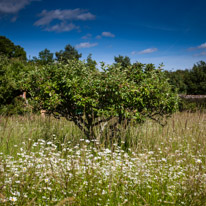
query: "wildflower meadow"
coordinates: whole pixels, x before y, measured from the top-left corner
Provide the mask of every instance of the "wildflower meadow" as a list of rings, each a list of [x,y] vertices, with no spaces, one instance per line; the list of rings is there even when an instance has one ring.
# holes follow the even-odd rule
[[[40,205],[44,206],[49,205],[119,205],[197,205],[202,206],[206,205],[206,168],[205,164],[206,150],[206,114],[198,112],[194,113],[175,113],[164,128],[153,121],[146,121],[143,125],[131,126],[121,134],[121,141],[107,140],[106,136],[97,140],[88,140],[73,124],[63,119],[57,120],[51,117],[41,118],[37,116],[11,117],[1,118],[0,126],[0,205]]]

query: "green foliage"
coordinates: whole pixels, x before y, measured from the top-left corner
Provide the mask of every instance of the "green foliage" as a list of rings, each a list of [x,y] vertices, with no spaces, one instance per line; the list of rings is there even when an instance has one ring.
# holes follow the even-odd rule
[[[170,72],[166,71],[166,74],[169,79],[169,81],[173,86],[176,90],[177,88],[180,94],[188,94],[201,95],[206,94],[206,63],[203,61],[199,61],[201,62],[196,63],[191,70],[179,70],[172,72]]]
[[[169,83],[174,86],[173,87],[174,89],[178,89],[178,91],[180,94],[184,94],[187,93],[187,82],[185,82],[186,75],[187,77],[188,75],[188,70],[184,71],[185,70],[178,70],[174,72],[170,71],[167,71],[165,72],[167,77],[169,78]]]
[[[131,66],[131,62],[129,57],[127,56],[124,57],[124,56],[119,55],[118,57],[114,57],[114,59],[116,63],[116,64],[120,64],[122,67],[126,67]]]
[[[35,106],[41,109],[45,109],[47,113],[55,115],[57,117],[64,117],[74,122],[85,134],[89,138],[95,138],[94,127],[100,125],[104,122],[108,123],[112,121],[111,127],[113,128],[125,121],[143,122],[147,118],[153,119],[161,123],[162,117],[169,115],[175,111],[177,107],[177,96],[175,92],[172,92],[169,83],[165,80],[165,76],[161,69],[152,69],[148,70],[148,65],[140,64],[136,64],[131,67],[123,67],[119,65],[113,65],[106,67],[102,63],[102,71],[89,69],[86,63],[80,61],[72,60],[65,64],[46,65],[44,68],[37,68],[29,73],[28,77],[24,81],[25,88],[29,93],[34,101]]]
[[[53,55],[54,54],[49,51],[51,50],[45,49],[39,52],[39,56],[38,58],[36,57],[32,57],[34,58],[30,61],[33,62],[39,65],[43,65],[50,64],[54,62]]]
[[[93,70],[97,70],[96,65],[97,67],[97,62],[96,61],[92,59],[92,54],[89,54],[87,58],[87,64],[86,64],[88,68],[89,69]]]
[[[18,59],[14,59],[10,60],[4,56],[0,56],[0,107],[1,113],[7,114],[10,113],[14,113],[8,111],[11,110],[9,109],[14,110],[15,105],[19,105],[19,102],[17,102],[13,99],[23,93],[23,91],[20,83],[19,83],[22,79],[22,74],[27,72],[32,67],[30,66],[24,62],[23,62]]]
[[[201,61],[194,65],[191,71],[189,71],[189,75],[186,79],[187,83],[188,81],[188,86],[187,93],[190,94],[206,94],[206,63],[203,61]]]
[[[181,96],[181,101],[179,103],[179,110],[182,111],[193,111],[191,112],[200,111],[205,111],[206,107],[206,96],[198,95],[181,95],[180,98]]]
[[[67,46],[66,44],[64,51],[63,50],[59,50],[61,51],[54,53],[56,54],[56,58],[58,62],[60,62],[67,63],[69,59],[70,60],[74,60],[72,59],[79,60],[77,59],[81,58],[82,54],[81,53],[79,54],[77,50],[74,47],[69,44]]]
[[[39,58],[42,62],[44,64],[48,64],[53,62],[53,53],[50,52],[50,50],[46,49],[40,52],[39,53]]]
[[[183,112],[184,111],[196,112],[197,110],[197,104],[194,102],[189,102],[182,99],[181,100],[179,103],[179,111]]]
[[[24,99],[22,97],[18,96],[16,97],[12,100],[10,104],[2,105],[0,108],[0,115],[8,116],[15,115],[24,115],[30,113],[31,113],[31,107],[27,104],[26,103]]]
[[[26,53],[23,48],[18,45],[17,46],[10,40],[4,36],[0,36],[0,55],[4,55],[9,58],[18,58],[22,60],[26,60]]]
[[[19,72],[23,69],[23,65],[18,61],[9,62],[6,58],[2,56],[0,60],[0,100],[1,104],[6,104],[11,103],[12,99],[19,94],[17,85],[18,77]]]

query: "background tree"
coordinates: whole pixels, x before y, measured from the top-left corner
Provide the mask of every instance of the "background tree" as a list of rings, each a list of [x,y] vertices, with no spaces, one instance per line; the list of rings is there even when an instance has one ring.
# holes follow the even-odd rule
[[[169,82],[172,84],[174,89],[178,89],[179,94],[201,95],[206,95],[206,63],[203,61],[199,61],[201,62],[196,63],[191,70],[185,69],[187,70],[168,71],[165,72],[167,77],[169,78]]]
[[[114,57],[115,62],[116,64],[120,64],[122,67],[126,67],[131,66],[131,62],[129,57],[127,56],[124,57],[124,56],[119,55],[118,57]]]
[[[53,63],[54,59],[53,58],[53,53],[49,52],[51,51],[47,49],[45,49],[39,52],[39,60],[42,65],[50,64]]]
[[[187,86],[187,93],[189,94],[193,94],[206,95],[206,63],[203,61],[201,61],[193,65],[192,71],[191,69],[189,72],[189,74],[190,75],[186,76],[186,81],[188,85]]]
[[[97,67],[97,62],[96,61],[92,59],[92,54],[89,54],[87,58],[87,63],[86,64],[89,69],[93,70],[97,70],[96,65]]]
[[[65,51],[61,50],[60,51],[55,53],[57,61],[67,63],[68,60],[74,60],[72,59],[79,60],[82,56],[81,52],[80,55],[77,50],[72,46],[69,44],[67,45],[66,45],[64,50]]]
[[[169,79],[169,83],[173,86],[173,90],[176,90],[177,89],[179,94],[187,94],[188,87],[188,83],[186,79],[187,79],[188,74],[188,70],[179,70],[175,71],[165,71],[165,73],[168,79]]]
[[[22,60],[26,60],[26,53],[23,48],[18,45],[14,45],[14,43],[10,40],[4,36],[0,36],[0,54],[3,55],[7,56],[9,59],[14,58],[18,58]]]
[[[38,58],[35,56],[32,58],[33,59],[28,62],[32,62],[39,65],[43,65],[50,64],[54,62],[53,55],[54,54],[49,51],[51,50],[45,49],[41,51],[40,50]]]

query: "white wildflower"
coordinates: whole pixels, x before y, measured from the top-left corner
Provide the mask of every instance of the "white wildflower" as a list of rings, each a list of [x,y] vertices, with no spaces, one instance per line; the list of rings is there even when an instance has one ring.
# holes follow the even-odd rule
[[[17,198],[15,197],[10,197],[9,200],[13,202],[16,202],[17,200]]]
[[[201,159],[197,159],[196,162],[196,163],[201,164],[202,163]]]

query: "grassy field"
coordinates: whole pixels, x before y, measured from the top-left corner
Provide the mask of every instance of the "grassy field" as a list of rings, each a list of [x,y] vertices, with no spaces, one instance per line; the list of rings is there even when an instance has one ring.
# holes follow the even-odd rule
[[[119,205],[136,206],[149,205],[154,206],[173,205],[202,206],[206,205],[206,113],[177,113],[170,118],[167,125],[163,127],[152,121],[148,121],[142,125],[132,126],[126,131],[121,131],[121,141],[108,142],[108,136],[94,141],[85,140],[83,135],[71,122],[49,118],[43,119],[37,116],[13,117],[1,117],[0,122],[0,205],[43,205],[85,205],[90,206],[102,205],[121,206]]]

